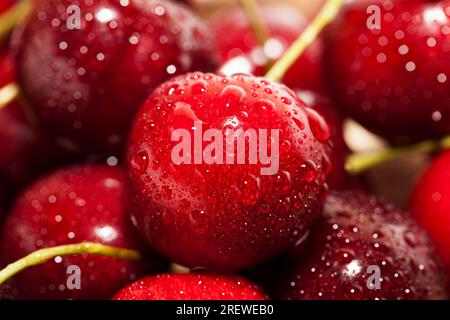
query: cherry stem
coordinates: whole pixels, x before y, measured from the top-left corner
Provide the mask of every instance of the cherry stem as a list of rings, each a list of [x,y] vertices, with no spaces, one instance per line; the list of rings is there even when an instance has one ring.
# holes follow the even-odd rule
[[[267,29],[263,20],[259,13],[258,6],[255,0],[240,0],[241,5],[243,8],[246,14],[249,19],[253,29],[256,35],[259,45],[263,48],[269,38]]]
[[[0,40],[4,40],[7,35],[11,32],[18,23],[22,21],[31,10],[32,6],[32,0],[21,0],[2,14],[0,16]]]
[[[29,267],[42,264],[56,257],[61,256],[87,254],[107,256],[118,259],[129,260],[140,260],[142,257],[140,253],[134,250],[108,246],[97,243],[87,242],[82,243],[58,246],[49,248],[40,249],[17,261],[7,266],[7,267],[0,271],[0,285],[12,277],[16,274]]]
[[[434,141],[424,141],[413,145],[402,147],[393,148],[381,151],[356,154],[351,155],[347,158],[345,166],[348,173],[353,175],[357,175],[369,169],[387,162],[400,159],[417,154],[421,154],[433,152],[450,148],[450,135],[440,140]]]
[[[19,88],[16,83],[11,83],[1,88],[0,89],[0,110],[8,105],[19,97]]]
[[[287,71],[311,44],[315,41],[322,30],[331,22],[335,19],[343,3],[343,0],[329,0],[324,5],[319,13],[311,23],[295,42],[293,43],[280,60],[278,60],[268,72],[265,77],[273,81],[281,81]]]

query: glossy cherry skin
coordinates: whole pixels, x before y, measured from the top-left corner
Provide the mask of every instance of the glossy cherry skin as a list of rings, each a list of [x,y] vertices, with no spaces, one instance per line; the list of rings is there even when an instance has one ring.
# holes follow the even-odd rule
[[[446,299],[446,278],[441,269],[440,262],[436,260],[434,250],[424,230],[406,213],[399,210],[372,197],[354,191],[332,192],[325,204],[323,218],[311,232],[311,237],[305,252],[290,257],[289,263],[280,278],[280,297],[284,299],[317,299],[362,300],[385,299],[389,300],[408,299]],[[370,276],[376,275],[369,267],[379,268],[380,290],[369,289],[370,284],[376,284]]]
[[[330,29],[331,33],[325,56],[327,78],[336,103],[345,114],[352,117],[366,127],[395,143],[400,143],[437,137],[450,134],[450,1],[401,1],[377,0],[368,2],[364,1],[356,1],[348,5],[341,17]],[[370,15],[366,13],[369,4],[381,7],[381,30],[369,30],[366,23]]]
[[[146,252],[125,211],[124,177],[121,169],[104,165],[86,165],[59,170],[36,182],[19,197],[4,224],[1,238],[0,253],[2,264],[10,263],[30,253],[42,248],[87,241],[97,242],[116,247],[140,250]],[[14,277],[21,295],[26,299],[109,299],[123,286],[148,272],[161,271],[165,264],[163,260],[149,253],[143,261],[118,260],[103,256],[85,255],[58,257],[41,265],[27,269]],[[66,288],[67,278],[67,268],[72,265],[78,266],[81,271],[81,290],[72,290]]]
[[[13,193],[18,190],[38,176],[44,173],[48,170],[69,161],[68,153],[58,146],[41,130],[37,127],[32,125],[30,119],[27,115],[25,107],[18,101],[15,101],[0,110],[0,179],[3,179],[9,186],[9,193]],[[0,51],[0,88],[14,81],[14,69],[12,60],[6,52]]]
[[[73,21],[65,11],[73,1],[61,0],[39,1],[30,18],[17,33],[13,41],[19,82],[36,115],[46,129],[55,136],[68,139],[83,151],[94,152],[119,153],[136,111],[155,87],[177,74],[198,70],[206,71],[214,69],[215,52],[208,31],[199,19],[185,7],[170,1],[118,1],[108,0],[80,2],[81,20],[81,30],[68,30],[68,22]]]
[[[228,75],[236,73],[249,73],[260,76],[266,73],[267,56],[274,61],[278,60],[287,49],[299,36],[308,24],[307,19],[299,13],[298,9],[286,4],[273,4],[259,6],[261,16],[269,34],[269,38],[263,49],[259,44],[255,33],[245,12],[239,7],[222,10],[211,18],[211,24],[216,37],[216,42],[219,52],[222,66],[220,71]],[[323,46],[322,40],[319,38],[310,46],[288,71],[282,81],[286,85],[293,88],[301,88],[305,90],[321,90],[323,86],[321,61]]]
[[[173,260],[188,267],[199,267],[230,271],[250,266],[280,253],[307,230],[323,201],[325,182],[330,166],[326,145],[330,134],[327,123],[317,112],[308,108],[287,87],[259,78],[243,75],[228,77],[212,74],[194,73],[175,78],[159,87],[149,98],[140,111],[135,121],[130,138],[128,152],[128,170],[130,211],[133,221],[154,247]],[[195,121],[201,121],[204,133],[211,129],[218,129],[225,136],[230,129],[254,130],[267,129],[269,138],[273,131],[279,131],[279,169],[272,175],[262,172],[261,161],[250,165],[247,151],[244,165],[232,165],[208,164],[202,160],[200,164],[177,164],[171,160],[171,153],[178,142],[172,142],[172,135],[175,129],[186,129],[192,137],[199,126]],[[262,137],[256,141],[258,150],[266,139]]]
[[[267,297],[258,286],[241,277],[232,275],[218,275],[208,274],[192,273],[190,274],[164,274],[151,277],[147,277],[132,284],[125,288],[115,295],[114,300],[267,300]]]
[[[337,111],[332,102],[325,93],[321,93],[305,90],[295,90],[298,97],[303,101],[311,108],[316,111],[325,118],[329,126],[331,134],[329,142],[329,147],[331,150],[331,154],[330,158],[333,168],[327,180],[330,189],[337,190],[348,188],[353,183],[345,171],[345,158],[350,153],[344,139],[343,128],[343,118]]]
[[[448,233],[450,226],[450,151],[447,151],[438,157],[427,170],[418,182],[413,191],[410,202],[410,209],[412,213],[425,228],[436,245],[438,253],[446,268],[448,277],[450,277],[450,241]]]

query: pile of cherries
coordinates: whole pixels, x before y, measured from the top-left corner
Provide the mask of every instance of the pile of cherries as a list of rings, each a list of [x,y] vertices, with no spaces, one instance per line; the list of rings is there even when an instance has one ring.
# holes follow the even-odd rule
[[[450,151],[437,156],[411,194],[410,210],[403,210],[374,197],[364,183],[346,173],[344,163],[349,151],[343,139],[343,119],[351,117],[395,146],[450,136],[450,0],[359,0],[345,4],[336,20],[309,46],[278,82],[263,76],[310,23],[289,5],[261,5],[259,14],[268,34],[262,45],[243,8],[222,9],[206,25],[185,2],[160,0],[39,0],[0,48],[0,89],[16,82],[21,96],[0,109],[0,268],[41,249],[88,242],[139,252],[140,259],[119,259],[101,254],[57,254],[46,262],[29,267],[0,284],[0,299],[113,299],[122,300],[233,299],[446,299],[450,292],[447,283],[450,272]],[[210,164],[205,162],[181,163],[173,162],[173,134],[178,128],[195,135],[198,123],[205,129],[217,128],[226,136],[229,129],[277,129],[279,133],[279,167],[276,175],[262,175],[264,164]],[[381,10],[380,28],[368,28],[368,5],[375,5]],[[71,24],[73,4],[81,14],[76,29]],[[71,268],[78,270],[79,284],[70,287]],[[0,7],[6,14],[15,1],[2,1]]]

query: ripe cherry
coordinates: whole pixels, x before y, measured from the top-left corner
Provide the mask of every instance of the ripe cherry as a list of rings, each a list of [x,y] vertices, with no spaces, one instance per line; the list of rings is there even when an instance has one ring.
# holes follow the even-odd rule
[[[175,78],[165,83],[152,94],[139,112],[130,136],[128,155],[129,192],[132,220],[155,248],[178,263],[190,267],[201,267],[228,271],[248,267],[271,257],[281,252],[306,231],[322,204],[326,178],[330,169],[326,146],[330,133],[327,123],[318,113],[308,107],[288,88],[265,79],[242,75],[228,77],[210,74],[194,73]],[[245,150],[253,149],[252,156],[243,155],[245,164],[237,164],[235,147],[228,153],[224,144],[211,153],[204,149],[186,153],[195,164],[173,158],[174,148],[179,144],[174,136],[182,131],[191,136],[203,138],[202,130],[209,135],[211,128],[219,131],[218,141],[239,136],[238,131],[254,130],[256,134],[245,139]],[[270,165],[261,158],[263,147],[273,157]],[[189,144],[199,145],[196,139],[182,138]],[[226,162],[223,153],[231,157],[232,162]],[[249,159],[254,156],[258,160],[251,164]],[[267,135],[259,134],[265,128]],[[211,159],[203,157],[208,154]]]
[[[16,287],[14,284],[14,282],[8,281],[8,282],[1,285],[0,286],[0,301],[9,300],[16,300],[20,299],[20,297]]]
[[[122,172],[119,168],[102,165],[88,165],[62,169],[36,182],[19,197],[3,226],[0,248],[1,262],[6,265],[42,248],[87,241],[96,242],[115,247],[142,250],[143,246],[130,222],[125,210],[124,178]],[[89,255],[58,257],[41,265],[26,269],[13,278],[22,296],[27,299],[108,299],[123,286],[148,272],[160,271],[165,264],[159,257],[149,255],[146,259],[139,261],[116,260],[108,257]],[[68,276],[67,271],[70,266],[77,266],[81,272],[81,290],[72,290],[67,287]]]
[[[440,264],[435,258],[432,246],[424,230],[406,213],[361,193],[350,191],[332,193],[326,201],[322,221],[312,230],[307,249],[303,254],[291,256],[287,269],[278,281],[281,285],[280,296],[285,299],[361,299],[365,300],[382,299],[394,300],[401,299],[446,299],[445,277],[440,268]]]
[[[18,101],[16,101],[0,109],[0,148],[1,152],[0,161],[0,179],[4,179],[13,189],[19,189],[39,175],[56,166],[68,161],[68,157],[67,153],[53,143],[50,138],[46,135],[38,128],[31,125],[24,108]],[[6,52],[0,52],[0,88],[14,80],[14,70],[12,61]]]
[[[249,282],[245,279],[238,276],[228,275],[223,275],[201,274],[192,273],[190,274],[164,274],[151,277],[147,277],[132,284],[117,293],[113,300],[266,300],[268,297],[254,284]]]
[[[331,150],[331,154],[330,158],[332,165],[332,170],[327,181],[329,185],[330,189],[342,189],[347,188],[352,184],[345,170],[345,159],[349,152],[349,150],[345,143],[343,131],[343,118],[336,110],[330,99],[324,93],[320,93],[304,90],[296,90],[297,96],[311,108],[316,111],[324,117],[329,125],[331,134],[329,142],[329,146]]]
[[[6,189],[2,182],[0,180],[0,223],[1,223],[3,219],[2,219],[4,214],[6,210]]]
[[[5,86],[11,82],[14,81],[14,69],[13,62],[8,54],[7,50],[1,50],[0,53],[0,88]]]
[[[369,129],[397,143],[442,136],[450,133],[450,34],[450,1],[402,1],[379,0],[375,1],[355,1],[350,3],[336,24],[330,28],[331,33],[325,56],[330,88],[340,109]],[[369,4],[378,7],[381,11],[381,26],[372,30],[367,26],[374,22],[366,12]]]
[[[345,158],[348,153],[348,149],[345,143],[343,133],[343,119],[337,111],[326,93],[322,92],[300,89],[295,90],[298,97],[305,102],[310,107],[321,114],[327,121],[330,125],[331,133],[331,138],[329,142],[331,150],[331,160],[333,169],[329,177],[328,182],[331,189],[341,189],[349,187],[349,180],[344,167]],[[240,56],[230,60],[220,67],[220,72],[227,75],[232,75],[242,73],[256,75],[264,75],[264,68],[262,65],[258,66],[256,62],[249,56]]]
[[[154,88],[172,76],[190,71],[213,69],[215,53],[207,29],[187,8],[170,1],[114,1],[110,0],[96,1],[80,1],[78,7],[74,7],[72,1],[60,0],[38,1],[30,18],[15,36],[14,43],[18,81],[38,118],[46,129],[55,136],[66,138],[83,150],[91,152],[119,152],[136,110]],[[77,9],[82,16],[77,20]]]
[[[268,39],[263,49],[258,43],[257,37],[248,17],[240,7],[222,10],[210,19],[216,38],[216,42],[222,65],[220,71],[228,75],[239,73],[246,73],[260,76],[264,75],[267,65],[271,65],[269,59],[273,61],[277,61],[308,25],[308,21],[299,13],[298,9],[285,4],[260,5],[260,13],[268,33]],[[301,88],[305,90],[318,90],[323,88],[321,60],[323,47],[323,41],[319,38],[310,46],[287,72],[283,79],[283,83],[292,88]]]
[[[438,254],[446,266],[447,274],[450,278],[450,239],[448,235],[448,231],[450,227],[450,151],[447,151],[436,159],[429,169],[426,171],[415,187],[412,194],[410,202],[410,209],[413,214],[425,228],[429,233],[432,239],[436,243]]]
[[[8,10],[16,1],[14,0],[2,0],[0,3],[0,13],[2,13]]]

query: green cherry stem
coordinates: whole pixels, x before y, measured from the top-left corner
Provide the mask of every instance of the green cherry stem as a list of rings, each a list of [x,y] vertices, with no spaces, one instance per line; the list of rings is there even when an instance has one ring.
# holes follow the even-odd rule
[[[32,0],[21,0],[16,4],[2,14],[0,16],[0,41],[3,41],[6,37],[14,28],[18,23],[22,21],[31,10],[32,6]]]
[[[291,46],[283,56],[281,59],[276,62],[266,75],[265,77],[273,81],[280,81],[288,70],[303,53],[317,38],[320,33],[325,27],[327,25],[335,19],[343,3],[343,0],[328,0],[319,13],[307,28]]]
[[[259,13],[258,6],[255,0],[240,0],[241,5],[243,8],[246,14],[249,19],[253,29],[256,35],[259,45],[263,48],[269,37],[267,29],[264,22],[261,17]]]
[[[0,285],[12,277],[16,274],[29,267],[42,264],[56,257],[61,256],[87,254],[107,256],[118,259],[129,260],[138,260],[142,258],[140,253],[134,250],[113,247],[91,242],[84,242],[82,243],[59,246],[38,250],[23,258],[7,266],[7,267],[0,271]]]
[[[450,148],[450,135],[440,140],[434,141],[424,141],[413,145],[388,149],[381,151],[356,154],[351,155],[347,158],[345,166],[346,169],[349,174],[356,175],[361,173],[369,169],[377,166],[383,163],[407,157],[408,156],[433,152]]]

